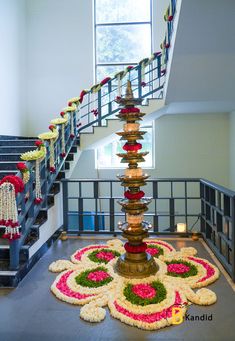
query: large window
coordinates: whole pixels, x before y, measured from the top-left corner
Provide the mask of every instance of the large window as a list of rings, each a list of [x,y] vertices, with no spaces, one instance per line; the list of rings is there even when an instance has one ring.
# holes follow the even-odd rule
[[[151,0],[94,0],[95,16],[95,43],[96,65],[96,81],[99,82],[104,78],[120,71],[128,65],[134,65],[144,58],[150,56],[152,48],[151,49],[152,34],[152,21]]]
[[[122,148],[124,143],[120,141],[118,136],[116,139],[111,142],[102,146],[99,146],[96,151],[96,168],[126,168],[128,164],[124,163],[120,163],[121,159],[115,154],[124,152]],[[139,165],[144,168],[154,168],[154,153],[153,149],[154,143],[153,138],[154,140],[153,126],[145,126],[140,129],[146,131],[146,133],[144,136],[144,140],[138,140],[142,145],[141,153],[148,150],[149,154],[145,156],[145,162]]]

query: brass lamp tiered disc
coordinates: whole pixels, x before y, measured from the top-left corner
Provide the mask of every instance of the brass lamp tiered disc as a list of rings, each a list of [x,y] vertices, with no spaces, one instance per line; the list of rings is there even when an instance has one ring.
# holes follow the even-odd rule
[[[148,236],[148,230],[152,227],[149,223],[143,220],[143,213],[148,210],[147,206],[152,200],[148,198],[144,198],[144,192],[140,191],[140,187],[146,185],[146,180],[148,176],[143,174],[142,170],[137,164],[146,160],[144,158],[149,152],[138,152],[143,147],[136,141],[142,140],[145,132],[139,130],[139,122],[145,114],[140,112],[135,106],[141,104],[142,100],[134,98],[130,81],[127,81],[126,97],[116,100],[122,108],[117,116],[121,121],[125,121],[124,127],[124,131],[116,133],[121,136],[121,140],[127,141],[123,148],[127,152],[116,154],[122,158],[121,163],[128,163],[128,167],[125,171],[125,175],[118,176],[122,186],[129,189],[125,193],[125,198],[118,201],[121,206],[123,211],[127,214],[127,222],[119,223],[118,227],[123,231],[123,236],[129,241],[125,245],[126,253],[120,256],[116,264],[116,271],[122,276],[132,278],[143,278],[154,274],[158,271],[158,266],[151,255],[145,252],[146,245],[142,240]]]

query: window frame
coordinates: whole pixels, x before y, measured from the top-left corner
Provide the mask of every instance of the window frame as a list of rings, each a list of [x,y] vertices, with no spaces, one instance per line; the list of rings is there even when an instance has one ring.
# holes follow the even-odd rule
[[[97,60],[97,27],[108,26],[114,26],[133,25],[144,25],[149,24],[150,26],[150,35],[151,33],[150,42],[150,49],[151,49],[150,53],[153,53],[153,0],[149,0],[150,4],[150,21],[128,22],[123,22],[103,23],[97,23],[96,20],[96,1],[98,0],[93,0],[93,6],[94,12],[93,10],[94,26],[94,80],[96,84],[98,82],[97,77],[97,67],[102,66],[128,66],[130,65],[135,66],[139,63],[122,62],[104,63],[98,63]],[[107,75],[105,76],[109,76],[111,75]]]
[[[141,129],[145,130],[145,128],[151,128],[152,130],[152,166],[147,166],[143,165],[146,163],[140,163],[139,166],[140,167],[144,169],[155,169],[155,137],[156,139],[155,130],[155,121],[152,121],[152,123],[141,126]],[[98,162],[98,151],[99,147],[98,146],[95,150],[95,169],[102,170],[110,170],[114,169],[121,170],[125,169],[127,167],[127,163],[123,164],[123,167],[107,166],[103,167],[99,167]],[[114,142],[112,141],[108,142],[110,143],[105,143],[104,145]],[[117,142],[124,142],[117,139]],[[120,164],[121,166],[121,161]]]

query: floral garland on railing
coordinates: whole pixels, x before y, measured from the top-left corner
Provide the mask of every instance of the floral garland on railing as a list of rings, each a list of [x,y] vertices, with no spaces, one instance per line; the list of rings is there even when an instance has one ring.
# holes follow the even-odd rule
[[[173,19],[173,14],[172,1],[170,1],[170,3],[166,10],[166,11],[164,15],[164,20],[167,22],[171,22]]]
[[[57,276],[51,287],[53,294],[61,300],[73,304],[83,306],[80,311],[80,317],[86,321],[93,322],[101,322],[107,314],[104,308],[107,305],[112,316],[129,325],[148,330],[156,330],[173,324],[173,311],[180,307],[183,318],[186,313],[188,305],[192,303],[208,306],[215,303],[217,299],[216,294],[212,291],[203,287],[215,281],[219,275],[218,269],[207,260],[196,257],[197,251],[192,247],[182,248],[178,252],[167,242],[157,239],[146,239],[140,247],[148,253],[152,254],[159,268],[157,274],[141,279],[131,279],[120,276],[114,271],[118,255],[123,253],[136,251],[127,242],[124,246],[120,240],[116,239],[101,245],[90,245],[76,251],[71,257],[71,261],[65,260],[59,260],[52,263],[48,269],[53,272],[63,272]],[[202,288],[195,293],[192,288]]]
[[[39,205],[42,201],[41,185],[40,176],[40,164],[44,159],[46,155],[46,148],[44,144],[41,140],[39,140],[34,143],[37,147],[37,149],[24,153],[21,155],[21,159],[25,161],[35,161],[35,198],[34,203]]]
[[[69,119],[69,117],[68,113],[64,112],[60,112],[61,118],[58,118],[51,120],[51,123],[57,125],[61,125],[61,154],[60,154],[63,159],[66,155],[65,140],[65,127],[68,123]]]
[[[74,115],[77,109],[77,107],[75,103],[76,102],[70,102],[73,104],[70,106],[68,106],[63,109],[60,114],[63,118],[65,114],[69,112],[70,114],[70,138],[74,138],[75,137],[74,132]]]
[[[20,234],[19,229],[20,228],[18,220],[18,212],[16,204],[16,198],[17,194],[23,192],[24,188],[24,184],[22,179],[17,176],[5,176],[0,182],[0,226],[5,227],[5,231],[2,238],[12,241],[20,238]]]
[[[50,125],[48,128],[52,131],[40,134],[38,136],[39,139],[44,141],[48,141],[49,143],[49,150],[50,154],[49,163],[49,169],[51,173],[55,173],[56,172],[55,163],[55,158],[54,145],[56,141],[58,138],[59,134],[58,130],[55,125]]]

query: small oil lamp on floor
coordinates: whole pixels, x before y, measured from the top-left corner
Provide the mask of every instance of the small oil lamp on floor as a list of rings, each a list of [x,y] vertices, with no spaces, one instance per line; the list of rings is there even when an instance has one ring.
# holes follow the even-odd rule
[[[126,98],[119,98],[117,101],[122,108],[117,116],[120,120],[125,122],[124,127],[124,131],[116,133],[121,136],[121,140],[127,141],[123,147],[124,153],[116,154],[122,158],[121,163],[128,163],[128,167],[125,171],[124,175],[117,176],[122,183],[120,184],[125,187],[124,199],[117,201],[122,207],[122,211],[126,212],[127,221],[123,223],[119,222],[118,226],[123,232],[122,236],[129,240],[125,245],[126,253],[120,256],[116,265],[116,271],[122,276],[132,278],[142,278],[157,273],[158,267],[151,255],[145,252],[147,246],[142,240],[148,236],[148,231],[152,226],[147,222],[143,220],[143,213],[148,210],[147,206],[152,200],[148,198],[144,198],[145,193],[139,187],[146,185],[147,174],[143,174],[142,168],[138,167],[138,163],[146,161],[143,159],[149,152],[140,152],[142,145],[136,141],[143,139],[144,131],[139,130],[140,126],[139,122],[145,114],[140,112],[134,105],[140,105],[143,100],[134,98],[130,81],[127,81]]]

